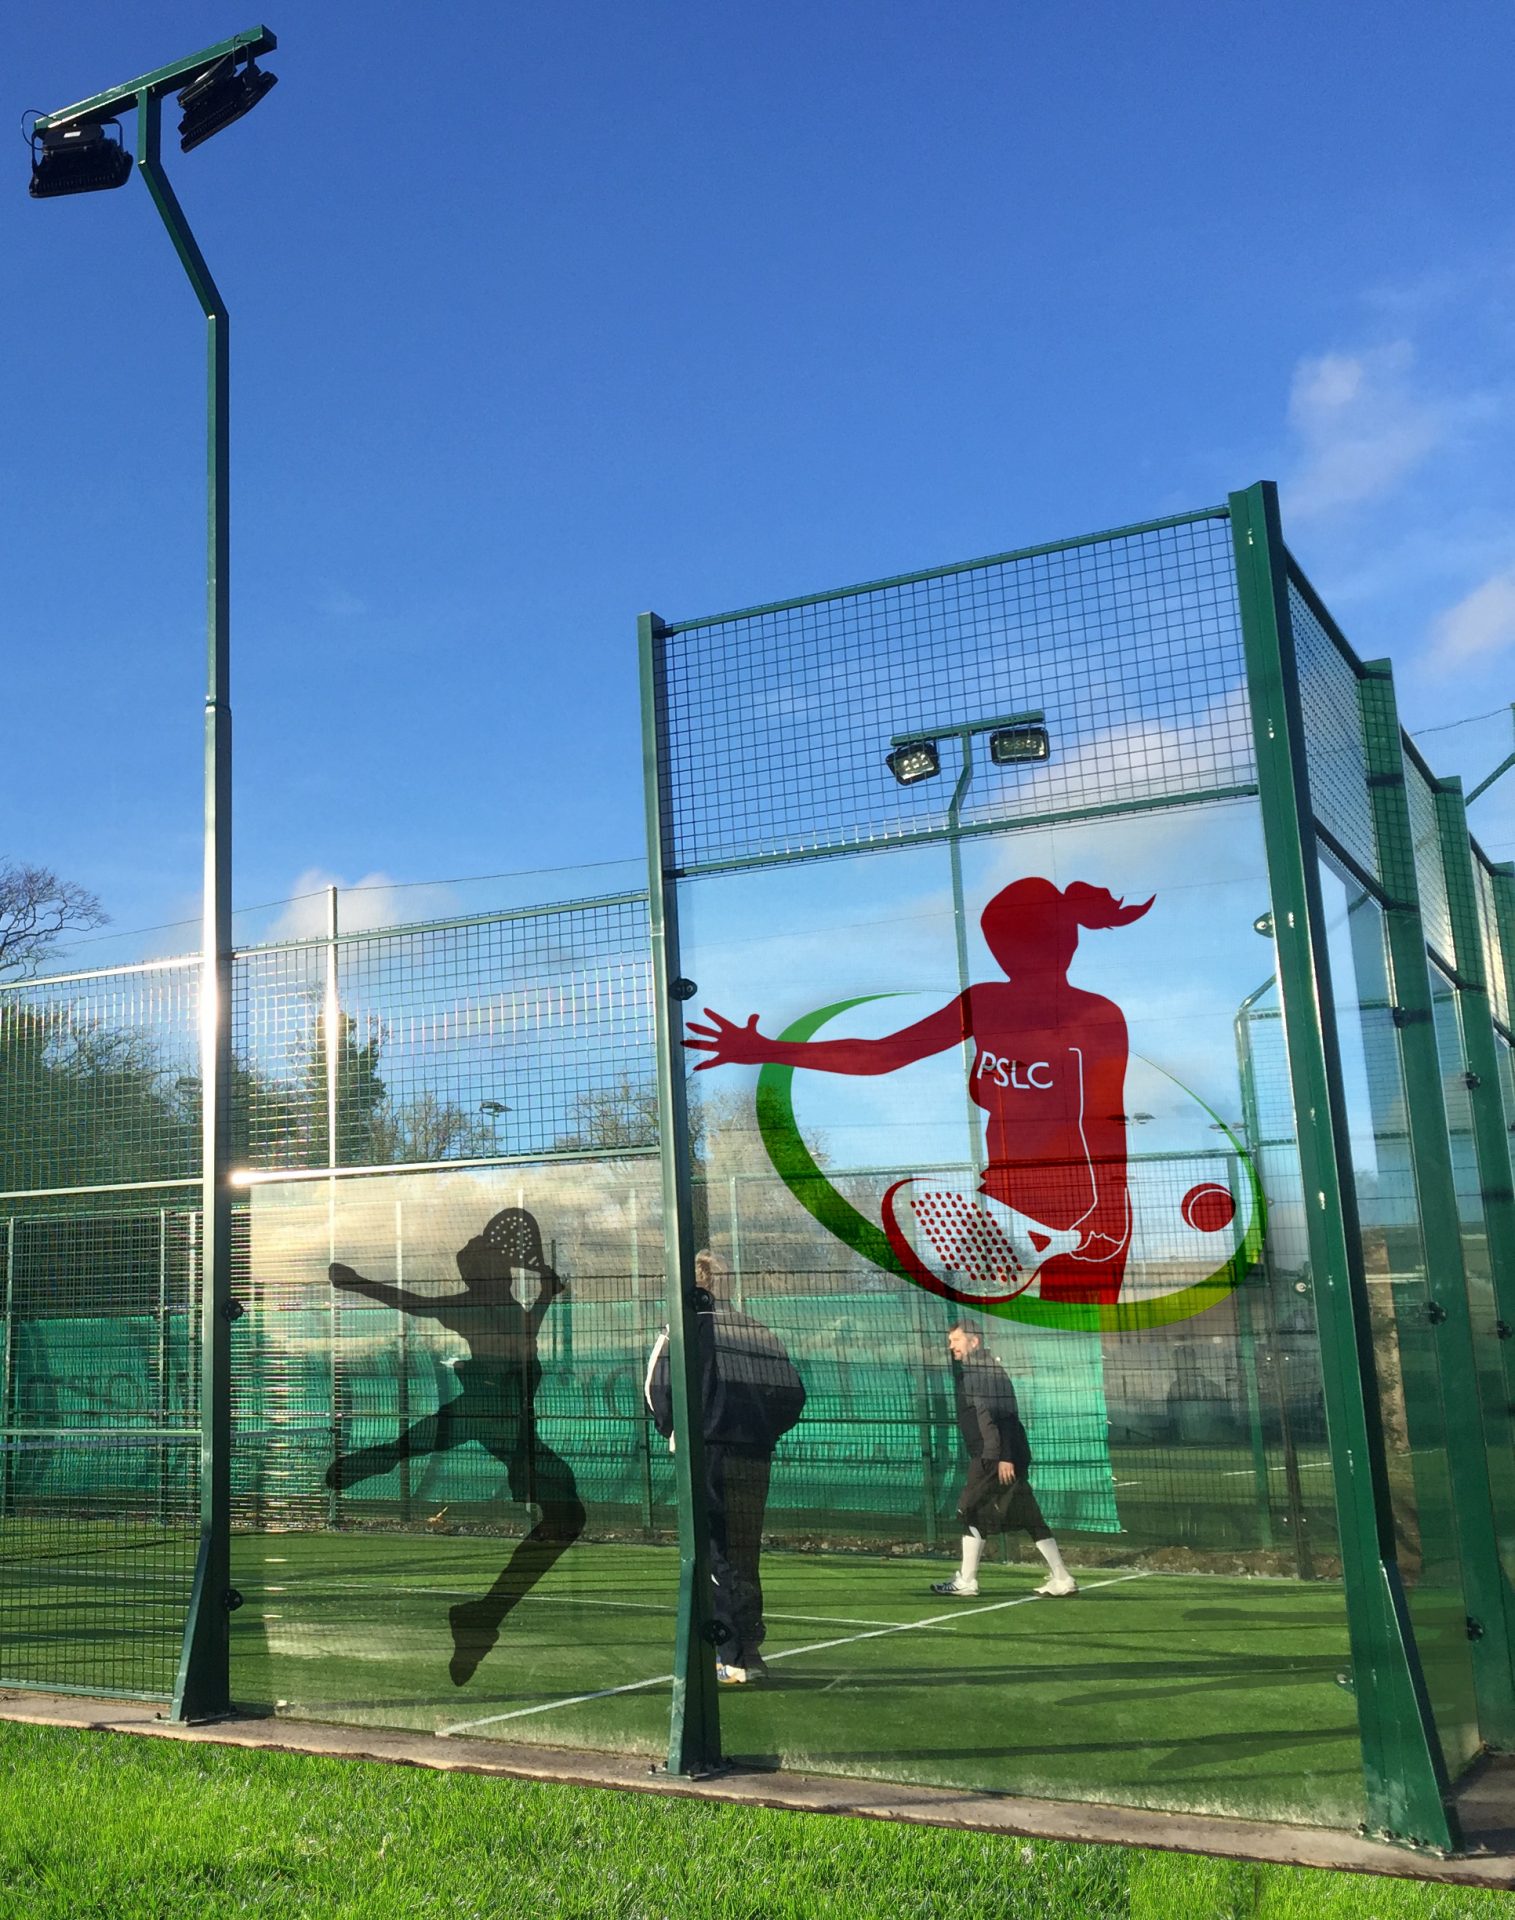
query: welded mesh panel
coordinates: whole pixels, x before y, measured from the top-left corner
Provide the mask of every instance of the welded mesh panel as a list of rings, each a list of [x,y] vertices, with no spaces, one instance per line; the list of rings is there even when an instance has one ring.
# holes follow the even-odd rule
[[[327,1105],[321,1023],[326,957],[324,945],[294,945],[244,951],[235,956],[233,993],[234,1105],[234,1158],[255,1169],[320,1165],[327,1160]]]
[[[1481,853],[1475,849],[1473,861],[1474,880],[1477,892],[1477,907],[1488,989],[1495,1018],[1508,1029],[1511,1019],[1506,956],[1502,939],[1496,894],[1496,882]]]
[[[1406,795],[1408,801],[1420,899],[1421,914],[1429,946],[1449,962],[1454,962],[1455,951],[1446,872],[1442,856],[1436,800],[1429,782],[1414,763],[1407,759],[1405,766]]]
[[[656,1143],[656,1077],[645,895],[636,894],[569,907],[346,939],[339,945],[339,993],[344,1032],[339,1066],[339,1163],[377,1165],[551,1151],[614,1151]]]
[[[1358,676],[1291,578],[1288,589],[1291,626],[1294,638],[1312,807],[1317,819],[1364,871],[1376,877],[1379,869],[1369,789]]]
[[[1006,767],[981,766],[961,813],[967,823],[1216,790],[1251,781],[1253,768],[1229,523],[1221,516],[1017,557],[719,621],[687,623],[662,642],[666,674],[663,750],[675,864],[692,866],[841,845],[862,846],[945,824],[958,769],[954,742],[942,742],[942,774],[908,789],[897,785],[884,762],[893,737],[1041,708],[1047,715],[1052,757],[1044,763]]]
[[[13,1217],[5,1222],[7,1274],[0,1404],[0,1684],[167,1697],[174,1685],[198,1539],[199,1398],[197,1221],[193,1213],[140,1206],[134,1211]]]
[[[197,1046],[198,962],[179,962],[0,987],[0,1193],[191,1177],[199,1170],[199,1142]]]

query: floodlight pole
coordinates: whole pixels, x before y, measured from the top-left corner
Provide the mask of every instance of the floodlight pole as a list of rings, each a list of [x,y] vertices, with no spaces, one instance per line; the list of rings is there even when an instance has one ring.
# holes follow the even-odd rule
[[[235,1313],[231,1285],[231,997],[231,722],[229,688],[229,315],[161,163],[161,100],[222,58],[262,55],[278,45],[273,34],[261,25],[122,86],[36,120],[36,129],[104,121],[136,107],[136,162],[206,318],[208,370],[207,676],[204,715],[203,915],[200,1044],[202,1103],[201,1347],[199,1497],[199,1543],[170,1715],[176,1721],[205,1719],[229,1712],[229,1615],[240,1602],[230,1579],[230,1327]]]
[[[1469,806],[1499,779],[1515,765],[1515,752],[1505,758],[1486,778],[1475,786],[1466,796],[1463,803],[1465,807]],[[1511,715],[1515,718],[1515,703],[1511,704]]]
[[[954,737],[961,741],[961,767],[948,808],[946,830],[949,852],[959,993],[964,1005],[970,986],[964,888],[961,855],[961,811],[975,772],[973,741],[976,735],[1018,726],[1039,725],[1045,721],[1045,711],[1039,709],[964,723],[949,723],[927,727],[892,737],[891,746],[897,750],[917,741]],[[968,1154],[975,1180],[982,1180],[985,1165],[980,1115],[972,1093],[974,1046],[971,1035],[965,1031],[961,1043],[965,1074]]]
[[[973,731],[965,727],[961,730],[962,766],[948,807],[948,833],[960,1006],[965,1012],[970,985],[967,948],[966,915],[960,841],[960,811],[974,774]],[[961,1046],[966,1097],[968,1155],[976,1186],[983,1179],[984,1159],[980,1114],[973,1098],[974,1043],[965,1025]]]
[[[137,163],[207,322],[207,641],[204,734],[203,920],[201,1001],[202,1155],[203,1192],[200,1543],[173,1707],[175,1720],[199,1719],[229,1711],[229,1613],[235,1599],[230,1580],[230,1496],[231,1134],[231,755],[229,575],[229,315],[161,164],[161,97],[146,90],[138,96]]]

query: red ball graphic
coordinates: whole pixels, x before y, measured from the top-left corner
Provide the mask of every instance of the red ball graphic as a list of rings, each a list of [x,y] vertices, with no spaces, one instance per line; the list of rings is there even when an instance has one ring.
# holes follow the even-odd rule
[[[1208,1233],[1220,1232],[1231,1224],[1236,1214],[1236,1203],[1228,1189],[1215,1183],[1202,1183],[1192,1188],[1184,1197],[1181,1208],[1183,1222],[1191,1228]]]

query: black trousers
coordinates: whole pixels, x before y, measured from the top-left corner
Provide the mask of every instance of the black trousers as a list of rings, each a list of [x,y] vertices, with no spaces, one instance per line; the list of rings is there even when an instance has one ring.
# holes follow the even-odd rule
[[[705,1454],[715,1621],[724,1631],[718,1643],[718,1655],[739,1665],[743,1654],[759,1650],[765,1633],[759,1559],[771,1470],[771,1454],[733,1449],[707,1442]]]
[[[968,1478],[958,1504],[958,1517],[964,1528],[974,1527],[984,1534],[1024,1529],[1034,1541],[1053,1537],[1025,1476],[1019,1474],[1008,1484],[1000,1483],[996,1466],[986,1466],[982,1460],[974,1459],[970,1464]]]

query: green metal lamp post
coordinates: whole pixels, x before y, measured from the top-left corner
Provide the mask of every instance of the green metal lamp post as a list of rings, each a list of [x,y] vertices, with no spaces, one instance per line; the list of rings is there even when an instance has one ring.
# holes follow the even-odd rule
[[[949,722],[893,737],[886,763],[900,786],[914,786],[940,771],[939,740],[955,737],[961,744],[960,772],[948,808],[947,822],[959,992],[965,995],[970,987],[961,849],[961,811],[975,772],[973,741],[980,734],[990,735],[990,760],[994,766],[1045,763],[1050,752],[1045,713],[1040,709],[964,723]],[[966,1034],[961,1044],[965,1075],[968,1157],[976,1178],[984,1172],[980,1113],[972,1097],[973,1042]]]
[[[201,1719],[229,1711],[229,1613],[240,1602],[231,1587],[229,1545],[231,1251],[230,1120],[231,1048],[231,826],[229,664],[228,312],[160,163],[161,109],[165,94],[178,95],[181,148],[187,152],[250,110],[276,82],[256,61],[277,46],[275,36],[261,25],[117,87],[35,120],[31,195],[40,199],[120,187],[131,173],[131,160],[119,136],[119,114],[136,109],[136,162],[206,317],[208,356],[208,637],[204,737],[204,903],[201,1032],[203,1220],[201,1248],[202,1346],[199,1546],[172,1713],[176,1720]]]

